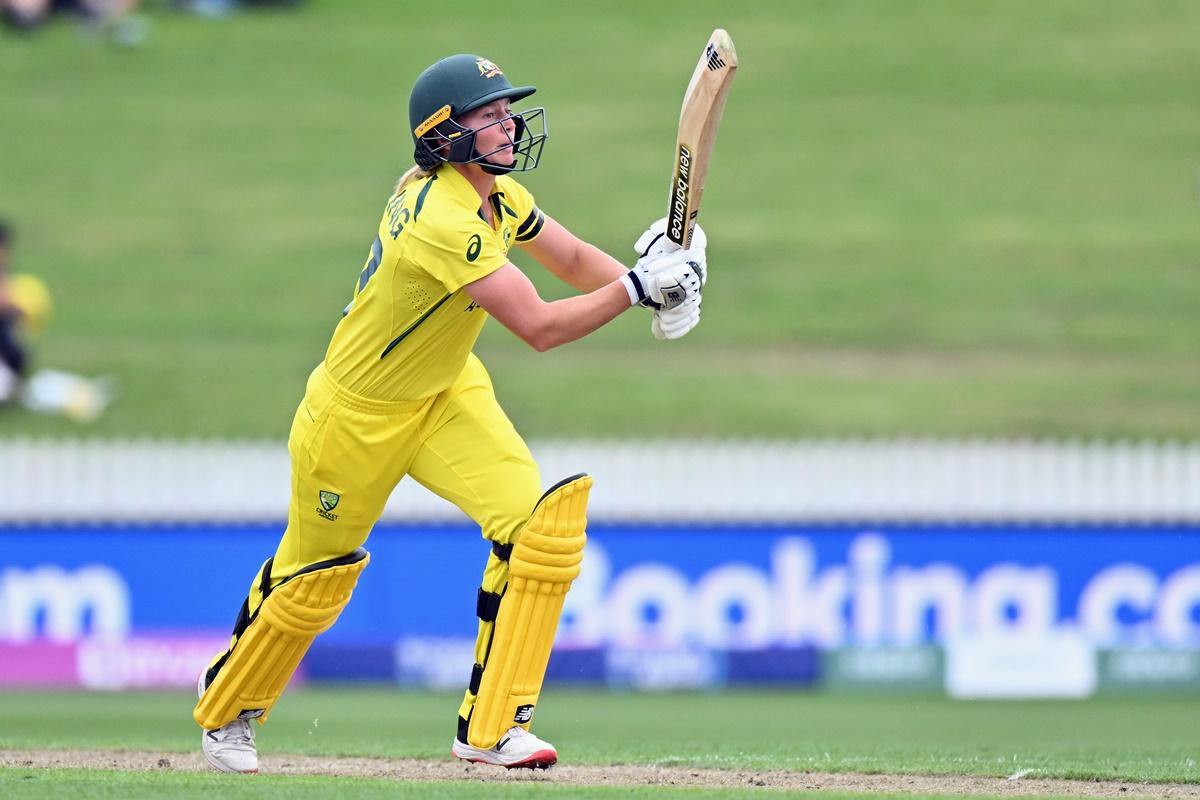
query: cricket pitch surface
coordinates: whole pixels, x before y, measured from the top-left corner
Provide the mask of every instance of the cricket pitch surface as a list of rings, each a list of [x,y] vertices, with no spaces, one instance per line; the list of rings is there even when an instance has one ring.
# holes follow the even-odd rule
[[[1095,798],[1200,798],[1200,785],[1097,780],[1093,781],[1050,779],[1018,774],[1007,778],[983,776],[835,773],[776,770],[772,771],[728,770],[642,765],[559,765],[545,771],[510,770],[447,759],[443,761],[349,757],[336,758],[271,754],[260,757],[262,775],[315,775],[386,779],[401,781],[535,782],[576,786],[662,786],[722,788],[751,787],[784,790],[825,790],[860,793],[897,793],[1007,796],[1061,796]],[[199,751],[191,754],[96,750],[0,750],[0,766],[19,768],[70,768],[147,771],[205,772],[210,770]],[[254,780],[252,776],[229,778],[233,780]]]

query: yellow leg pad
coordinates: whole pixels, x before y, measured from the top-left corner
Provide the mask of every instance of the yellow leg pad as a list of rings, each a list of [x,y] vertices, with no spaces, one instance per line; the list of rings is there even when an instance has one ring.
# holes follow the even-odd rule
[[[540,692],[562,609],[564,597],[579,572],[586,540],[586,506],[592,478],[583,474],[556,487],[544,496],[518,535],[509,560],[509,581],[497,614],[491,646],[468,727],[468,743],[479,748],[491,748],[509,728],[518,723],[527,729]]]
[[[256,616],[237,641],[229,657],[196,705],[193,714],[195,721],[206,729],[215,729],[239,718],[265,721],[313,640],[334,623],[348,602],[360,574],[369,562],[369,554],[360,549],[361,558],[353,562],[297,574],[276,586],[262,603]]]

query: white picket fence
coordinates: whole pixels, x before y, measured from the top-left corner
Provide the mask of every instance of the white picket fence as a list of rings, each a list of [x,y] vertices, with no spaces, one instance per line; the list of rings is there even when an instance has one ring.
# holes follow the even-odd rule
[[[889,439],[885,440],[597,441],[548,440],[531,442],[546,484],[582,470],[596,476],[589,516],[603,520],[784,522],[789,521],[1200,521],[1200,442],[1187,443]],[[279,521],[285,518],[289,492],[289,463],[284,443],[269,441],[0,439],[0,522],[161,520],[182,521]],[[407,479],[392,494],[384,519],[446,521],[463,519],[457,509]]]

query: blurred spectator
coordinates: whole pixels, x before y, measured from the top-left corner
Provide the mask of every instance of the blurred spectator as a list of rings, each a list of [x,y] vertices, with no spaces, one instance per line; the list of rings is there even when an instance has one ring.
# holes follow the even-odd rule
[[[31,274],[9,274],[9,253],[12,237],[10,227],[0,220],[0,406],[19,402],[31,411],[65,417],[78,422],[91,422],[98,418],[113,400],[113,382],[105,378],[93,379],[59,370],[32,369],[28,342],[45,328],[51,309],[50,295],[45,283]]]
[[[138,0],[0,0],[0,7],[3,11],[3,17],[8,24],[18,29],[29,30],[45,24],[56,13],[70,13],[87,22],[98,23],[123,16],[134,9]]]
[[[0,220],[0,403],[5,403],[16,397],[21,382],[28,373],[29,359],[25,336],[28,331],[40,329],[49,311],[49,296],[43,283],[32,276],[24,275],[10,276],[8,268],[11,233],[8,225]]]
[[[29,31],[42,26],[58,13],[70,14],[82,23],[83,30],[91,35],[109,39],[117,44],[125,46],[136,46],[145,39],[149,29],[148,21],[142,15],[131,13],[138,6],[138,0],[0,0],[0,16],[10,27],[22,31]]]

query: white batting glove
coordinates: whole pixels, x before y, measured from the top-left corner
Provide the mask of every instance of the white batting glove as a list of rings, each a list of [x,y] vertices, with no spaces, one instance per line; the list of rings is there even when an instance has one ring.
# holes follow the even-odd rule
[[[701,281],[698,273],[687,261],[682,251],[669,252],[641,259],[620,279],[629,295],[631,305],[643,304],[649,307],[670,309],[679,306],[691,295],[700,293]]]
[[[652,224],[635,242],[634,249],[639,258],[679,250],[678,246],[666,237],[667,217],[663,217]],[[689,256],[688,260],[693,261],[698,265],[697,271],[700,275],[702,288],[706,283],[707,279],[706,248],[708,238],[698,222],[694,228],[690,247],[686,252]]]
[[[701,302],[702,298],[700,292],[690,296],[679,306],[673,309],[665,309],[655,310],[651,323],[651,331],[655,338],[661,340],[672,340],[681,338],[698,325],[700,318]]]

